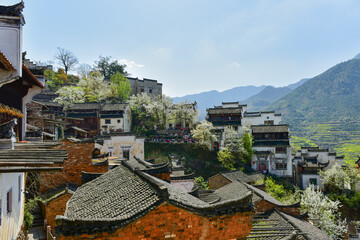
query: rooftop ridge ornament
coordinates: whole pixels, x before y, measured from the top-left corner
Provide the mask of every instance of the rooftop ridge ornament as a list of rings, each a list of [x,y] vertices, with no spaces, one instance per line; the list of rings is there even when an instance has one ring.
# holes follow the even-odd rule
[[[9,138],[13,141],[11,142],[16,142],[16,135],[14,130],[14,126],[18,124],[17,118],[14,118],[14,119],[8,122],[4,123],[0,125],[0,139],[9,139]]]

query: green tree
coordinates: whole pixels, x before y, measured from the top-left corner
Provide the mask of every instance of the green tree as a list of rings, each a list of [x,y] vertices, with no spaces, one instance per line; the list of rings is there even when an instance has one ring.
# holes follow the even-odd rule
[[[79,78],[77,76],[71,75],[67,75],[63,69],[58,69],[57,73],[52,70],[45,70],[44,73],[46,83],[49,89],[53,91],[56,91],[65,86],[74,86],[75,84],[79,82]]]
[[[244,150],[245,150],[243,155],[244,157],[245,162],[248,164],[250,164],[253,156],[253,152],[254,152],[252,148],[252,138],[251,134],[249,130],[244,128],[242,136],[242,143]]]
[[[225,168],[229,170],[236,170],[235,165],[235,158],[232,152],[227,148],[220,150],[217,154],[218,159]]]
[[[191,130],[191,133],[193,137],[197,140],[197,144],[205,146],[210,150],[211,150],[214,142],[218,140],[217,139],[213,132],[214,128],[213,124],[212,123],[205,120],[204,120],[199,124],[197,125],[195,129]]]
[[[123,65],[118,63],[117,60],[113,61],[111,61],[111,56],[105,57],[100,56],[98,61],[95,61],[95,67],[94,65],[95,70],[99,71],[104,78],[106,80],[110,80],[111,76],[117,73],[118,72],[123,75],[128,77],[129,73],[125,70],[126,66],[124,63]]]
[[[111,82],[110,87],[111,91],[110,98],[117,101],[124,102],[129,99],[131,91],[131,87],[129,81],[124,75],[119,72],[116,72],[115,74],[111,76],[110,81]]]

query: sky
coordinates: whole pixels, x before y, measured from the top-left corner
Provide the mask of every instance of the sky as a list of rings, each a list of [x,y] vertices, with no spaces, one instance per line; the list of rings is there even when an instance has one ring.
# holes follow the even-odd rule
[[[80,63],[93,64],[100,56],[110,56],[115,60],[127,65],[127,71],[134,77],[155,79],[163,84],[163,93],[173,97],[213,90],[223,91],[234,87],[250,85],[272,85],[278,87],[316,76],[338,63],[351,59],[360,52],[360,1],[356,0],[191,0],[172,1],[166,0],[57,0],[25,0],[24,16],[26,22],[23,33],[23,48],[27,53],[26,57],[38,61],[53,61],[58,47],[70,50],[78,57]],[[14,0],[1,0],[0,5],[11,5],[19,2]]]

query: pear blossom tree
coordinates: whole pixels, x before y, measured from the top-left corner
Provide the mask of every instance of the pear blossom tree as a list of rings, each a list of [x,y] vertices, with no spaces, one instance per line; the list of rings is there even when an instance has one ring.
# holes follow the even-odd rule
[[[74,87],[66,86],[61,88],[56,92],[60,95],[56,98],[55,97],[55,101],[64,106],[64,109],[66,109],[70,106],[75,103],[81,103],[85,102],[85,93],[83,89],[79,87]]]
[[[341,220],[341,213],[339,212],[340,202],[338,201],[333,201],[323,194],[323,192],[318,189],[315,189],[314,185],[310,185],[307,189],[304,190],[301,199],[301,206],[303,210],[308,212],[309,218],[313,223],[316,226],[323,230],[333,239],[341,239],[342,234],[347,233],[346,220]]]
[[[214,128],[214,127],[212,123],[205,120],[204,120],[199,124],[197,125],[195,129],[191,130],[191,133],[194,138],[197,139],[197,144],[205,146],[210,150],[212,149],[213,142],[217,141],[217,139],[213,132]]]

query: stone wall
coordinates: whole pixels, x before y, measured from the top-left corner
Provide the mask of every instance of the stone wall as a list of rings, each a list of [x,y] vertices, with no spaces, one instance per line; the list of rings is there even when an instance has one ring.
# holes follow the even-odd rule
[[[120,239],[124,240],[137,239],[198,239],[202,240],[209,239],[245,239],[250,233],[252,226],[252,212],[243,212],[215,217],[206,217],[198,215],[194,213],[175,206],[168,203],[163,203],[152,211],[146,215],[124,227],[110,233],[104,232],[88,235],[89,234],[66,236],[59,236],[59,239],[114,239]]]
[[[64,160],[64,164],[55,164],[63,167],[63,172],[50,172],[52,173],[44,172],[40,172],[40,191],[43,192],[50,190],[57,187],[62,186],[69,182],[78,186],[82,185],[81,184],[81,176],[83,171],[87,172],[98,173],[103,173],[108,171],[108,165],[92,165],[92,151],[94,150],[95,146],[93,142],[86,142],[74,143],[67,140],[63,140],[60,146],[54,147],[57,149],[66,149],[68,156],[67,160]]]

